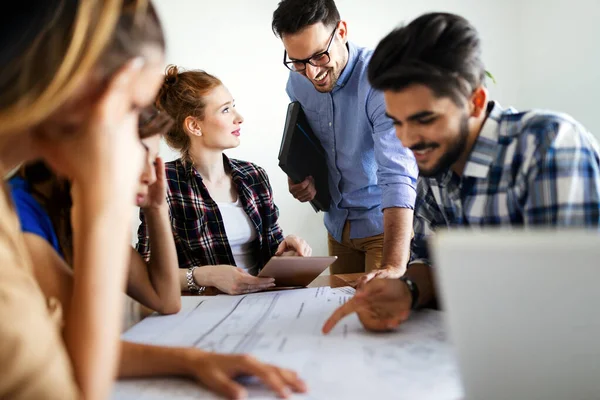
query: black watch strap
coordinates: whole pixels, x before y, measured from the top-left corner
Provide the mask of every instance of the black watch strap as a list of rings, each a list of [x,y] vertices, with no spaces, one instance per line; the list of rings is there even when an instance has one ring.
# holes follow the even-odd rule
[[[406,277],[401,277],[400,280],[404,282],[407,286],[411,295],[412,300],[411,305],[411,309],[414,310],[418,307],[419,301],[419,290],[417,285],[410,279]]]

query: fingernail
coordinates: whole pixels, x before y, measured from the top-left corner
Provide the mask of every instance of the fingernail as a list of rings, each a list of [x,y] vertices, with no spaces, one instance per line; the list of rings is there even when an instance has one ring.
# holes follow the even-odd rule
[[[299,378],[296,381],[295,385],[294,392],[301,393],[307,392],[306,391],[306,383]]]
[[[305,381],[301,380],[300,379],[301,388],[302,392],[306,392],[308,388],[308,387]]]

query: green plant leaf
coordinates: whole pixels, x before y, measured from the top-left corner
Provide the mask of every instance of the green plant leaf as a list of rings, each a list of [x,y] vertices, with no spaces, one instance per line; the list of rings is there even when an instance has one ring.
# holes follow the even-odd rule
[[[492,74],[492,73],[487,70],[485,70],[485,75],[495,84],[497,84],[495,77]]]

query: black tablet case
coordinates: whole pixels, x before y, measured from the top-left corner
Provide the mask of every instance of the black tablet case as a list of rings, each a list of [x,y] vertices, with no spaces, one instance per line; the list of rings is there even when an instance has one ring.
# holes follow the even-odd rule
[[[296,183],[303,181],[307,176],[311,176],[315,179],[316,196],[310,203],[316,211],[328,211],[331,199],[329,191],[328,176],[328,169],[325,152],[310,126],[299,102],[291,102],[288,107],[284,131],[279,154],[279,167]]]

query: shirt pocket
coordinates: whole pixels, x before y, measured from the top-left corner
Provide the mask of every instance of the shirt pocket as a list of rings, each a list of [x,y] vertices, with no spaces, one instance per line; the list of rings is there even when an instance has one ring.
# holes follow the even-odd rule
[[[174,233],[178,236],[181,240],[191,251],[204,250],[201,238],[205,235],[206,229],[205,218],[204,214],[198,214],[185,217],[182,215],[172,215],[171,220]]]

